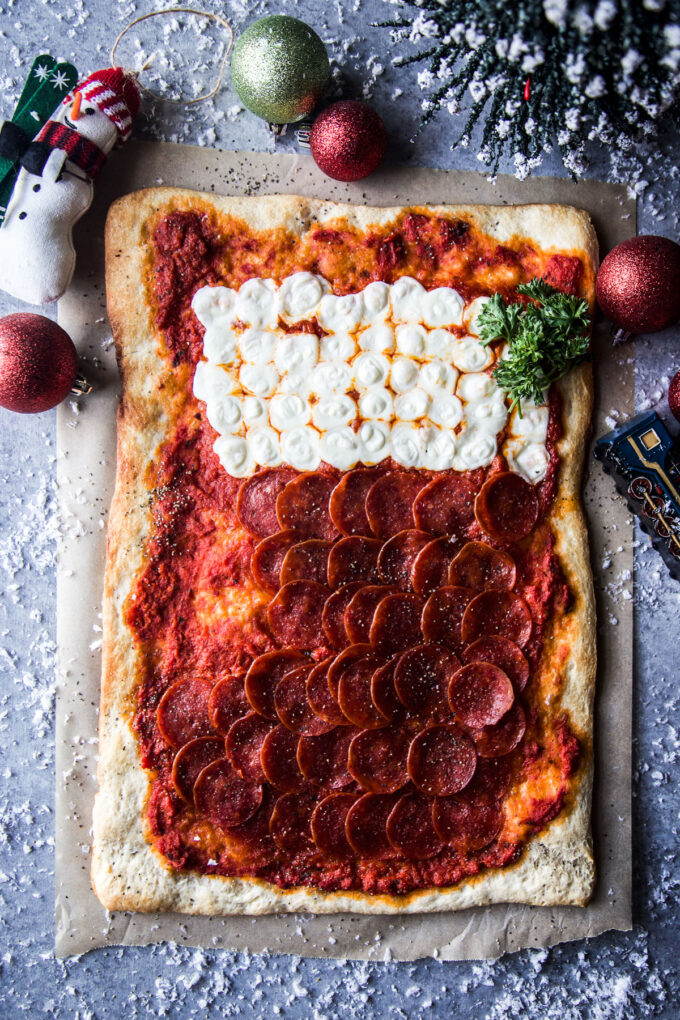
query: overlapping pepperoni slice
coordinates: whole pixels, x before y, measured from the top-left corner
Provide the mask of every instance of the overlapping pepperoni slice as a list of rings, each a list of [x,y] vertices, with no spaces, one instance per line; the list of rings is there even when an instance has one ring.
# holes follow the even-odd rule
[[[305,780],[300,771],[297,761],[298,736],[282,725],[278,725],[269,731],[265,737],[261,747],[260,756],[262,768],[265,778],[280,792],[293,792],[302,789],[305,784]]]
[[[240,776],[225,757],[206,766],[199,775],[194,786],[194,800],[197,810],[206,816],[212,823],[225,828],[232,828],[250,819],[260,808],[263,798],[263,789],[260,784]]]
[[[350,641],[354,644],[369,641],[369,637],[376,610],[381,601],[394,592],[393,588],[382,585],[367,585],[360,588],[353,596],[345,612],[344,620],[346,633]]]
[[[184,745],[174,758],[172,772],[172,781],[175,788],[181,797],[189,803],[193,803],[193,793],[194,785],[201,771],[209,764],[225,755],[225,749],[224,740],[219,737],[199,737]]]
[[[276,800],[269,823],[269,831],[279,849],[295,853],[309,849],[312,845],[310,821],[312,812],[316,803],[316,796],[311,794],[285,793]]]
[[[393,795],[385,795],[366,793],[353,803],[347,814],[345,825],[347,840],[358,856],[371,859],[384,859],[394,856],[394,851],[387,838],[386,827],[388,818],[398,798]]]
[[[208,704],[209,717],[214,729],[225,735],[236,720],[249,712],[250,708],[244,687],[244,677],[240,675],[231,675],[223,678],[215,684],[211,692]]]
[[[344,616],[347,608],[352,598],[363,586],[363,582],[357,581],[343,586],[332,593],[325,603],[322,615],[322,626],[329,643],[335,648],[342,648],[350,643],[346,630]]]
[[[463,852],[467,852],[482,849],[494,841],[501,830],[503,823],[503,813],[501,804],[497,802],[486,805],[454,797],[437,797],[434,802],[432,814],[435,830],[444,842]]]
[[[475,661],[484,662],[489,662],[501,668],[510,678],[516,693],[521,693],[525,688],[529,678],[529,663],[518,645],[506,638],[495,635],[481,638],[466,647],[463,652],[462,657],[464,664]]]
[[[505,588],[509,590],[514,587],[516,578],[516,568],[514,560],[508,553],[497,550],[485,543],[475,541],[465,544],[450,565],[448,579],[450,585],[467,587],[478,591],[491,588]]]
[[[464,792],[464,796],[470,803],[489,804],[501,799],[507,791],[512,778],[511,757],[495,758],[487,758],[479,757],[475,773],[469,785]]]
[[[330,497],[329,510],[331,518],[336,528],[344,535],[354,535],[369,536],[373,533],[366,513],[366,497],[370,488],[379,476],[379,472],[371,469],[359,469],[347,472],[333,490]]]
[[[339,686],[341,675],[346,668],[357,661],[367,656],[373,656],[373,650],[369,644],[365,643],[358,643],[350,646],[338,654],[329,666],[327,672],[327,683],[332,697],[337,703],[339,694]]]
[[[498,723],[473,732],[473,737],[478,754],[485,758],[492,758],[501,757],[511,753],[521,743],[526,731],[526,716],[523,708],[519,701],[515,701],[512,706]]]
[[[450,649],[435,643],[417,645],[403,653],[397,663],[394,672],[394,688],[400,702],[414,715],[427,718],[433,718],[448,708],[448,693],[451,680],[460,667],[460,663],[457,657]]]
[[[410,746],[407,764],[409,776],[420,791],[429,795],[448,796],[459,792],[467,786],[472,778],[476,768],[477,756],[474,745],[467,735],[454,724],[429,726],[415,737]]]
[[[395,725],[391,725],[381,729],[363,730],[354,737],[349,747],[348,766],[352,777],[368,792],[381,794],[394,793],[408,783],[407,759],[409,746],[409,737],[405,730]]]
[[[348,841],[346,833],[346,821],[348,813],[357,799],[355,794],[339,792],[331,794],[319,802],[312,813],[310,824],[312,837],[318,849],[324,854],[331,857],[343,859],[354,857],[354,851]]]
[[[297,756],[299,768],[303,775],[316,785],[330,789],[341,789],[353,782],[347,766],[349,746],[357,731],[351,726],[339,726],[324,734],[313,736],[303,736],[299,738]]]
[[[157,723],[162,736],[172,748],[178,750],[190,741],[197,737],[214,734],[209,712],[209,705],[213,684],[209,680],[199,677],[190,677],[173,683],[163,695],[157,710]]]
[[[249,533],[258,538],[264,538],[280,530],[276,510],[277,498],[288,483],[296,477],[297,473],[293,468],[283,466],[276,468],[264,468],[243,482],[238,492],[236,510],[240,523]]]
[[[280,528],[296,530],[301,535],[329,540],[336,539],[338,532],[330,516],[329,506],[330,496],[337,482],[336,476],[317,472],[305,472],[290,481],[278,495],[276,503],[276,512]]]
[[[328,732],[334,725],[324,720],[315,713],[307,697],[306,688],[308,678],[314,668],[314,663],[308,663],[286,674],[278,683],[275,693],[275,708],[281,723],[292,732],[301,735],[312,735]]]
[[[478,523],[488,536],[502,542],[510,542],[517,541],[529,534],[536,524],[539,514],[539,504],[536,492],[532,485],[517,473],[508,471],[494,474],[485,481],[475,501],[474,510]]]
[[[423,531],[438,535],[461,536],[475,520],[475,505],[476,487],[464,476],[457,473],[447,473],[441,475],[422,488],[414,501],[413,510],[416,526]]]
[[[281,589],[269,605],[267,612],[270,629],[273,637],[280,645],[293,647],[304,650],[311,650],[323,643],[322,613],[325,603],[330,594],[329,589],[317,582],[300,580],[290,582]]]
[[[371,683],[371,698],[378,711],[389,721],[396,720],[404,714],[404,707],[397,695],[395,685],[395,672],[401,656],[396,654],[389,662],[375,670]]]
[[[307,698],[314,713],[326,722],[335,725],[345,725],[347,721],[331,692],[329,687],[328,674],[330,667],[335,660],[332,656],[316,665],[308,677],[306,687]]]
[[[276,855],[277,849],[269,831],[269,824],[276,798],[276,793],[270,786],[266,785],[262,789],[262,802],[260,806],[252,816],[240,823],[230,828],[230,835],[236,838],[240,850],[254,868],[271,862]]]
[[[503,589],[489,589],[474,597],[465,610],[461,623],[461,634],[464,641],[471,643],[481,638],[496,635],[504,637],[522,648],[528,643],[532,630],[532,619],[530,610],[526,602],[521,596]]]
[[[372,729],[385,726],[388,721],[377,708],[371,697],[373,675],[382,661],[378,657],[370,655],[351,663],[343,671],[339,679],[338,702],[344,715],[352,724],[365,729]]]
[[[282,565],[288,550],[300,541],[300,535],[292,530],[277,532],[259,542],[255,548],[251,557],[251,572],[256,583],[265,591],[274,595],[280,588],[280,577]]]
[[[231,725],[225,741],[226,753],[235,771],[245,778],[260,782],[265,778],[261,761],[261,751],[264,740],[272,728],[272,723],[255,712],[251,712]]]
[[[332,543],[322,539],[309,539],[293,545],[287,551],[280,570],[280,582],[282,586],[293,580],[310,580],[325,585],[327,581],[329,552],[332,547]]]
[[[470,589],[457,586],[446,586],[433,593],[429,598],[425,606],[422,617],[422,632],[426,641],[446,644],[458,654],[464,645],[461,627],[464,614],[469,604],[474,597],[474,592]]]
[[[498,723],[510,708],[514,699],[514,692],[510,680],[502,670],[492,664],[474,662],[462,667],[454,674],[449,687],[449,701],[451,708],[460,724],[471,730],[476,730]]]
[[[386,829],[389,843],[406,858],[420,860],[433,857],[444,849],[444,844],[434,827],[432,815],[432,802],[431,798],[419,792],[405,794],[398,800],[388,818]]]
[[[421,621],[423,610],[423,599],[416,594],[405,593],[388,595],[380,601],[375,611],[369,634],[370,644],[383,656],[391,656],[420,642],[421,638]]]
[[[415,561],[422,549],[432,541],[432,536],[415,529],[407,529],[398,533],[384,543],[380,551],[377,563],[380,578],[385,584],[394,585],[396,589],[407,591],[412,588],[412,571]]]
[[[381,539],[387,539],[405,529],[412,529],[416,527],[413,512],[414,500],[425,483],[420,474],[401,471],[392,471],[377,479],[367,493],[365,505],[366,513],[372,532]]]
[[[344,537],[333,544],[328,557],[327,568],[327,580],[331,588],[337,588],[356,581],[370,584],[379,582],[378,559],[382,546],[380,540],[359,536]]]
[[[262,716],[274,720],[278,718],[274,701],[275,690],[279,682],[284,675],[308,661],[303,654],[292,648],[284,648],[280,650],[262,654],[253,661],[245,677],[245,695],[251,707]]]
[[[427,597],[440,588],[447,585],[450,565],[458,545],[448,537],[442,537],[431,541],[420,550],[412,565],[411,582],[413,589],[422,596]]]

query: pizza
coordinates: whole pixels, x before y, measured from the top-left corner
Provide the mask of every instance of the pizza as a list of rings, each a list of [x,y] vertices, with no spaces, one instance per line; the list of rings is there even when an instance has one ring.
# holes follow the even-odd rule
[[[588,543],[578,490],[593,395],[590,368],[580,364],[519,414],[493,376],[505,345],[479,342],[479,316],[493,294],[519,301],[517,286],[537,278],[592,304],[598,245],[587,214],[565,206],[368,208],[282,196],[238,199],[159,187],[129,195],[112,205],[106,235],[107,300],[122,381],[116,484],[108,528],[98,782],[94,816],[92,885],[108,909],[202,913],[442,911],[498,902],[585,905],[595,882],[590,824],[595,623]]]

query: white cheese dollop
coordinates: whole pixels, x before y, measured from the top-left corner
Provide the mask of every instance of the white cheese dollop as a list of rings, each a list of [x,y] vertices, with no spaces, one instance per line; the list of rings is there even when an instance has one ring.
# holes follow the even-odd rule
[[[443,429],[432,426],[424,431],[424,440],[423,467],[429,470],[439,471],[452,468],[455,459],[456,443],[456,436],[448,429]]]
[[[478,400],[491,395],[498,390],[497,382],[490,376],[483,373],[465,373],[460,376],[457,388],[457,394],[462,400],[467,401]]]
[[[338,361],[340,360],[348,362],[353,358],[357,351],[357,344],[353,337],[348,334],[337,333],[328,335],[322,338],[320,344],[320,357],[322,361]]]
[[[318,396],[326,396],[332,393],[345,392],[352,386],[352,373],[348,364],[340,360],[334,361],[321,361],[313,368],[310,383],[310,391]]]
[[[239,289],[236,300],[235,311],[235,318],[247,325],[255,327],[265,327],[276,326],[278,319],[278,311],[277,288],[275,282],[270,279],[253,278],[242,285]]]
[[[396,333],[396,347],[399,353],[407,356],[420,359],[424,357],[426,346],[426,332],[423,327],[417,324],[407,324],[397,327]]]
[[[283,335],[278,338],[275,351],[274,362],[281,376],[287,372],[303,369],[309,372],[318,360],[319,347],[318,339],[314,334],[306,333],[292,333]]]
[[[229,326],[208,326],[203,338],[203,353],[210,362],[217,364],[232,364],[238,360],[238,337]]]
[[[464,319],[467,331],[474,335],[478,335],[479,327],[477,319],[484,306],[490,299],[488,296],[482,296],[475,299],[465,308]]]
[[[413,421],[424,417],[427,412],[430,402],[430,397],[424,390],[418,387],[414,387],[404,393],[397,396],[394,402],[394,410],[397,421]]]
[[[390,438],[393,459],[403,466],[409,468],[416,468],[421,466],[423,457],[423,447],[422,436],[419,429],[413,426],[397,424],[392,427]]]
[[[490,348],[485,347],[477,340],[471,337],[465,337],[458,340],[453,340],[450,351],[450,359],[461,372],[479,372],[486,368],[493,363],[493,353]]]
[[[385,323],[379,323],[368,328],[359,333],[358,337],[359,345],[362,350],[375,353],[389,353],[393,351],[395,346],[395,333],[391,326]]]
[[[248,447],[246,440],[242,437],[234,435],[221,436],[215,441],[213,448],[221,464],[230,476],[237,478],[246,477],[254,472],[256,463]]]
[[[402,276],[391,286],[391,294],[392,316],[395,322],[422,322],[427,291],[420,283],[411,277]]]
[[[312,426],[303,426],[281,434],[280,444],[283,461],[300,471],[313,471],[319,466],[321,460],[319,448],[319,433]]]
[[[549,420],[549,408],[545,406],[537,406],[531,402],[522,400],[522,417],[516,408],[512,414],[509,426],[509,430],[512,435],[524,437],[545,444]]]
[[[549,464],[549,456],[546,448],[542,442],[536,442],[523,437],[515,437],[509,439],[504,445],[503,452],[511,469],[523,476],[530,484],[535,484],[544,478]]]
[[[391,454],[390,427],[383,421],[365,421],[360,427],[358,434],[361,442],[362,453],[361,460],[368,465],[377,464]]]
[[[357,409],[355,401],[346,394],[334,394],[323,398],[313,405],[312,414],[313,425],[321,431],[337,428],[348,425],[357,417]]]
[[[311,418],[312,410],[309,401],[297,394],[293,393],[282,394],[278,393],[273,396],[269,403],[269,417],[272,426],[280,431],[289,431],[308,424]]]
[[[432,327],[441,327],[451,325],[460,325],[463,320],[464,303],[462,297],[452,288],[440,287],[427,292],[423,307],[423,317],[426,324]]]
[[[432,399],[428,413],[429,418],[436,424],[450,428],[455,428],[461,421],[463,417],[463,406],[459,398],[454,395],[445,393],[437,393]]]
[[[257,328],[259,329],[249,329],[239,337],[239,348],[242,360],[251,364],[262,365],[273,362],[277,343],[284,334]]]
[[[354,378],[359,388],[366,388],[378,385],[383,385],[387,380],[390,373],[390,362],[384,355],[373,353],[362,353],[353,360],[352,367]]]
[[[279,436],[273,428],[265,426],[249,429],[247,436],[248,452],[256,464],[273,467],[280,465],[282,461]]]
[[[279,381],[279,375],[273,364],[255,365],[243,363],[239,371],[239,379],[243,389],[256,396],[267,397],[272,395]]]
[[[366,419],[378,419],[390,421],[394,413],[394,404],[392,395],[389,390],[384,387],[377,386],[367,388],[362,394],[359,399],[359,411],[362,417]]]
[[[228,370],[216,365],[201,361],[196,366],[193,383],[193,392],[196,398],[206,403],[213,397],[219,400],[226,393],[232,393],[236,389],[232,375]]]
[[[455,339],[451,333],[444,329],[437,329],[427,330],[425,338],[425,353],[427,357],[441,359],[447,361],[451,361],[451,355]]]
[[[192,308],[200,323],[206,327],[226,325],[233,323],[237,296],[236,292],[229,288],[221,286],[206,286],[198,290],[194,295],[192,301]]]
[[[397,393],[402,393],[413,387],[418,379],[419,369],[419,364],[410,358],[402,357],[398,357],[393,360],[390,373],[390,386]]]
[[[246,395],[242,401],[242,410],[244,423],[250,428],[268,424],[269,418],[268,402],[262,398],[251,395]]]
[[[241,401],[237,396],[224,394],[219,397],[213,394],[206,402],[206,412],[209,422],[218,433],[222,434],[237,433],[241,427],[243,415]]]
[[[455,470],[463,471],[485,466],[491,463],[496,453],[497,446],[496,435],[480,429],[469,428],[458,436],[456,446],[456,452],[453,464]]]
[[[419,374],[419,385],[428,393],[433,396],[443,392],[453,394],[458,380],[458,372],[450,364],[435,358],[421,367]]]
[[[317,317],[320,324],[326,332],[339,332],[344,333],[353,332],[358,326],[361,321],[363,312],[363,300],[361,292],[340,296],[329,294],[325,295],[321,300]]]
[[[280,286],[278,294],[278,312],[287,321],[291,323],[303,321],[315,317],[322,296],[330,291],[330,286],[326,280],[319,276],[303,271],[286,278]]]
[[[321,434],[319,445],[321,459],[340,470],[348,470],[354,467],[361,458],[362,447],[360,438],[350,427],[338,427],[329,429]]]
[[[389,310],[390,296],[390,285],[380,281],[376,281],[367,285],[362,292],[363,298],[362,318],[364,323],[369,324],[380,318],[384,318],[387,314]]]

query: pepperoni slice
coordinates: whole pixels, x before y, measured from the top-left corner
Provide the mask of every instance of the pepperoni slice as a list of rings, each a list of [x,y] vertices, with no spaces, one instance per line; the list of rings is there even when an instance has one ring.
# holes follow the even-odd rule
[[[475,502],[476,488],[467,478],[457,473],[445,473],[434,479],[421,490],[414,501],[413,512],[416,526],[423,531],[430,532],[435,535],[462,535],[475,519]]]
[[[157,710],[157,723],[161,734],[170,746],[177,750],[198,736],[214,735],[209,712],[209,703],[213,685],[209,680],[199,677],[190,677],[173,683],[163,695]]]
[[[327,673],[327,678],[329,690],[331,695],[336,702],[338,701],[340,679],[343,671],[350,665],[368,655],[372,654],[373,650],[369,644],[365,643],[358,643],[350,646],[337,655],[329,667]]]
[[[423,600],[419,595],[406,593],[389,595],[381,600],[375,612],[369,635],[370,642],[380,654],[391,656],[422,641],[421,620],[423,609]]]
[[[493,548],[486,543],[474,541],[468,543],[463,547],[450,565],[448,580],[450,585],[467,587],[478,591],[493,588],[505,588],[509,590],[514,587],[516,579],[516,569],[515,562],[509,554]]]
[[[388,726],[382,729],[364,730],[355,736],[349,747],[348,766],[352,776],[367,792],[384,794],[393,793],[408,783],[407,759],[409,744],[409,737],[405,730],[396,726]]]
[[[382,581],[404,591],[412,589],[412,569],[418,555],[424,547],[430,544],[432,537],[424,532],[413,529],[406,529],[393,536],[383,545],[378,558],[378,570]]]
[[[448,693],[451,680],[460,667],[460,662],[454,653],[442,645],[432,643],[419,645],[406,651],[399,659],[394,672],[394,688],[400,702],[414,715],[431,718],[448,709]]]
[[[244,678],[241,674],[222,678],[213,688],[208,703],[209,715],[213,728],[222,734],[226,734],[233,723],[251,710],[244,687]]]
[[[329,668],[336,659],[329,657],[314,667],[307,680],[306,688],[307,698],[313,711],[324,721],[334,726],[346,724],[347,720],[338,705],[336,700],[332,697],[328,681],[328,674]]]
[[[501,804],[497,802],[486,805],[450,797],[437,797],[434,802],[432,813],[434,826],[439,836],[448,844],[462,852],[479,850],[487,846],[498,836],[503,824],[503,813]]]
[[[472,780],[464,792],[464,796],[470,803],[489,804],[501,799],[507,791],[511,781],[512,775],[511,759],[507,757],[494,759],[479,757],[477,764],[477,768]]]
[[[286,793],[279,797],[276,802],[269,823],[269,831],[277,846],[282,850],[295,853],[309,849],[312,843],[310,823],[311,815],[317,798],[313,795],[308,794]]]
[[[202,770],[194,784],[194,800],[197,810],[208,818],[211,822],[224,828],[231,828],[245,822],[257,812],[263,800],[263,790],[261,785],[238,775],[225,757],[212,763]]]
[[[231,828],[229,833],[238,843],[239,853],[254,867],[272,863],[276,856],[277,850],[276,845],[269,832],[269,825],[276,798],[274,790],[268,786],[264,786],[261,805],[254,814],[243,822]]]
[[[245,679],[245,695],[251,707],[261,715],[269,719],[278,720],[274,700],[275,690],[279,682],[284,675],[308,661],[304,655],[294,649],[285,648],[278,651],[265,653],[257,657],[250,666]]]
[[[345,793],[332,793],[319,802],[312,813],[310,825],[312,837],[318,849],[327,856],[344,859],[354,857],[354,851],[347,840],[346,831],[346,818],[351,808],[357,799],[355,794]]]
[[[450,564],[455,553],[456,543],[446,536],[431,541],[421,549],[412,565],[411,580],[413,589],[422,596],[427,597],[440,588],[447,585]]]
[[[538,520],[539,512],[539,501],[535,490],[532,485],[515,472],[500,472],[491,476],[483,485],[475,501],[474,512],[479,524],[486,534],[493,538],[503,542],[517,541],[530,533]]]
[[[374,729],[386,725],[387,720],[376,707],[371,696],[373,675],[381,660],[370,654],[350,664],[342,672],[339,679],[338,702],[342,711],[350,723],[365,729]]]
[[[305,781],[299,769],[297,758],[298,736],[282,725],[278,725],[268,732],[262,744],[260,755],[262,768],[265,777],[278,791],[287,793],[300,790],[304,785]]]
[[[414,500],[425,483],[420,475],[399,471],[392,471],[376,480],[367,493],[365,506],[367,517],[373,533],[381,539],[387,539],[405,529],[412,529],[416,527],[413,512]]]
[[[394,855],[393,849],[387,838],[386,827],[388,818],[397,800],[396,796],[367,793],[354,802],[347,815],[345,825],[348,842],[361,858],[384,859]]]
[[[380,541],[376,539],[358,536],[344,537],[336,542],[331,549],[328,559],[328,583],[333,589],[355,581],[361,581],[365,583],[377,583],[380,579],[378,571],[378,559],[382,546]]]
[[[410,859],[426,859],[434,856],[444,849],[444,844],[435,830],[432,818],[432,800],[421,793],[407,793],[398,800],[388,818],[386,829],[389,842],[399,853]]]
[[[245,778],[258,782],[265,778],[261,762],[261,750],[265,738],[272,728],[272,723],[255,712],[251,712],[231,725],[225,741],[226,753],[235,771]]]
[[[498,723],[512,705],[514,698],[514,692],[510,680],[502,670],[492,664],[475,662],[463,666],[452,678],[449,689],[449,702],[452,710],[461,724],[467,728],[475,730]]]
[[[461,634],[464,642],[473,642],[480,638],[495,635],[507,638],[522,648],[528,643],[532,630],[532,619],[530,610],[526,602],[521,596],[503,589],[490,589],[481,593],[471,600],[465,611],[461,624]]]
[[[346,610],[344,619],[346,632],[352,644],[368,642],[372,624],[377,607],[384,598],[394,592],[393,588],[382,585],[369,585],[363,587],[355,593]]]
[[[462,650],[463,640],[461,630],[463,616],[470,602],[474,597],[474,592],[467,588],[456,586],[448,586],[439,589],[430,596],[423,611],[422,624],[423,636],[427,642],[440,642],[447,645],[459,654]]]
[[[270,628],[273,636],[281,645],[294,647],[303,650],[312,650],[324,642],[324,635],[322,624],[322,616],[324,605],[330,594],[329,589],[317,582],[300,580],[290,582],[283,587],[268,606],[267,614]]]
[[[510,678],[516,693],[523,691],[528,681],[530,670],[528,662],[518,645],[504,637],[496,636],[490,636],[481,638],[465,648],[462,657],[464,664],[475,661],[484,662],[489,662],[501,668]]]
[[[172,770],[172,782],[179,795],[189,803],[193,803],[193,791],[194,785],[201,771],[213,761],[224,757],[225,753],[224,739],[217,737],[199,737],[184,745],[174,758]]]
[[[333,490],[330,497],[329,508],[330,516],[338,531],[345,535],[354,535],[369,536],[373,533],[366,513],[366,497],[369,490],[379,476],[378,472],[368,469],[357,469],[346,473]]]
[[[352,727],[338,726],[327,733],[315,736],[303,736],[299,738],[297,757],[300,770],[305,777],[317,785],[331,789],[340,789],[350,784],[352,779],[347,766],[349,746],[357,730]]]
[[[410,746],[407,763],[408,772],[415,785],[424,793],[434,796],[448,796],[459,792],[468,785],[476,769],[477,757],[474,744],[457,726],[451,724],[429,726],[415,737]]]
[[[276,511],[277,498],[288,483],[298,475],[294,468],[280,467],[263,469],[250,477],[241,485],[237,497],[236,510],[240,523],[251,534],[258,538],[264,538],[278,531],[279,527]]]
[[[331,542],[320,539],[310,539],[291,546],[286,553],[280,571],[280,582],[282,586],[292,580],[310,580],[325,585],[327,581],[329,552],[332,546]]]
[[[397,695],[395,687],[395,671],[401,656],[396,654],[389,662],[375,670],[371,683],[371,696],[374,704],[380,713],[389,721],[395,720],[404,714],[404,707]]]
[[[333,647],[342,648],[350,643],[345,627],[344,614],[353,596],[363,586],[363,582],[359,581],[347,584],[335,591],[326,601],[322,615],[322,626],[328,640]]]
[[[287,551],[300,540],[300,536],[294,531],[288,530],[278,532],[259,542],[252,553],[250,566],[253,577],[258,586],[270,594],[275,594],[280,588],[280,573]]]
[[[521,743],[526,731],[526,714],[519,701],[515,701],[509,710],[498,723],[473,732],[473,737],[478,754],[484,758],[493,758],[505,756],[510,753]]]
[[[337,530],[331,519],[329,509],[329,501],[331,493],[336,484],[337,479],[333,476],[317,472],[307,472],[299,475],[287,484],[278,496],[276,503],[276,513],[281,529],[293,529],[306,536],[332,540],[337,537]]]
[[[275,706],[277,714],[283,725],[293,732],[299,735],[312,735],[326,732],[333,728],[333,724],[327,722],[320,718],[313,710],[307,698],[306,687],[307,680],[314,667],[314,663],[309,663],[290,672],[279,681],[275,694]]]

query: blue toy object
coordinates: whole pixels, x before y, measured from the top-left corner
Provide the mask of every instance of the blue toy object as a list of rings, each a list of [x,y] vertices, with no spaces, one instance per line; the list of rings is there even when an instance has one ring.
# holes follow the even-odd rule
[[[617,489],[626,497],[628,507],[638,518],[641,526],[651,538],[653,545],[661,555],[674,579],[680,580],[680,445],[671,436],[656,412],[647,412],[633,417],[596,441],[594,457],[601,461],[606,472],[613,475]]]

